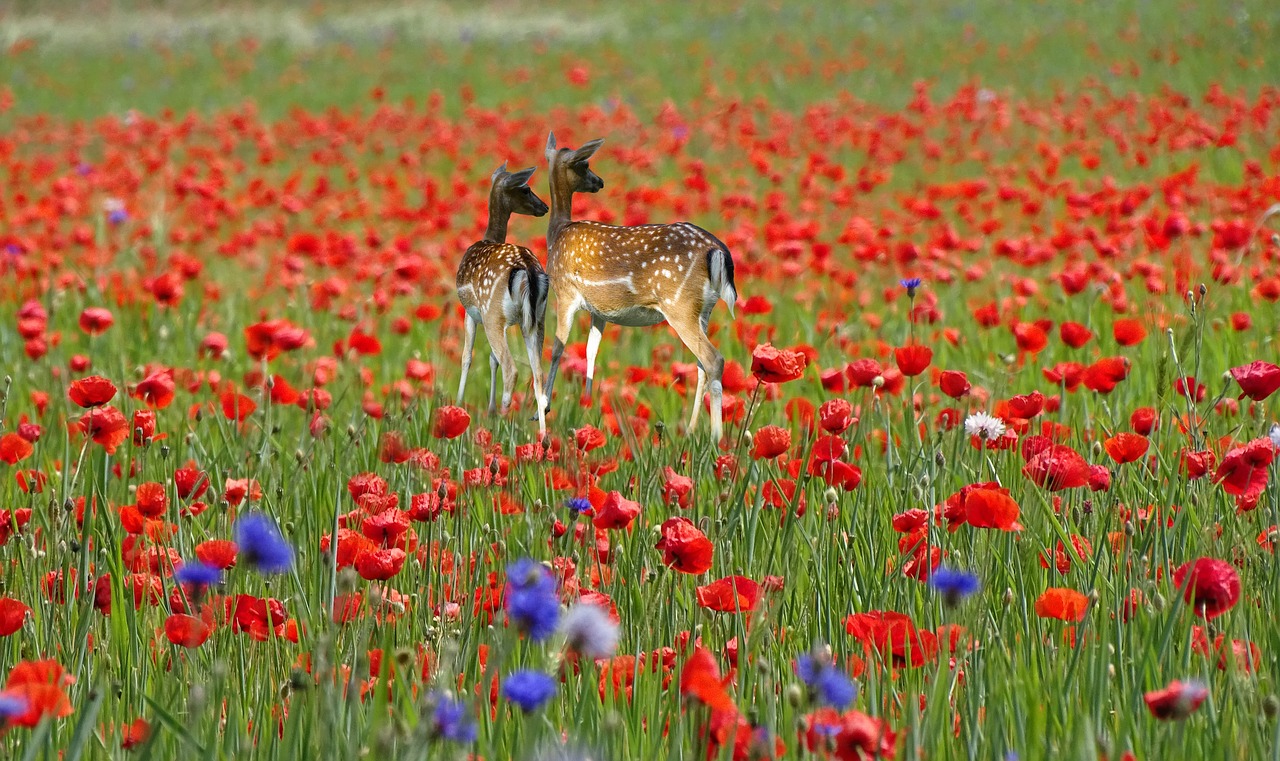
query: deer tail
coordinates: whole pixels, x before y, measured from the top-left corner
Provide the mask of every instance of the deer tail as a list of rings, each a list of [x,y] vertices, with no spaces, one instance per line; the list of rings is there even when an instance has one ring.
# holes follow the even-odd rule
[[[709,275],[709,283],[713,292],[717,293],[720,299],[724,301],[732,318],[738,296],[734,280],[734,264],[731,253],[725,248],[712,248],[707,253],[707,263]]]

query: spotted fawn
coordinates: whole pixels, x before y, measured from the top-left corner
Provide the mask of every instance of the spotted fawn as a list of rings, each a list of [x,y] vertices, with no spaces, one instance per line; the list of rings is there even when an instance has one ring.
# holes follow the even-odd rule
[[[532,371],[540,437],[546,432],[545,417],[546,399],[543,392],[540,362],[544,340],[544,323],[548,291],[548,278],[537,258],[529,249],[505,242],[509,218],[514,213],[535,216],[547,215],[548,207],[527,185],[536,167],[509,174],[504,164],[493,173],[488,206],[488,223],[483,239],[469,246],[460,263],[456,278],[457,297],[465,310],[465,335],[457,403],[462,404],[473,352],[477,324],[482,325],[490,345],[491,384],[488,405],[490,414],[494,413],[497,370],[501,365],[503,386],[502,415],[508,413],[516,370],[506,338],[506,329],[513,325],[520,325]]]
[[[724,358],[705,334],[711,312],[719,299],[726,302],[732,318],[737,294],[734,282],[734,263],[727,246],[710,233],[690,223],[619,226],[570,219],[573,193],[596,193],[604,187],[603,180],[591,170],[588,162],[604,140],[593,140],[576,149],[558,148],[554,134],[549,135],[546,147],[551,201],[547,240],[547,271],[557,295],[555,339],[545,387],[549,399],[561,358],[576,312],[583,309],[592,315],[587,347],[586,396],[591,396],[595,363],[605,323],[643,327],[667,321],[697,359],[698,371],[689,426],[691,433],[698,420],[704,389],[709,389],[712,436],[718,442],[722,436],[722,378]]]

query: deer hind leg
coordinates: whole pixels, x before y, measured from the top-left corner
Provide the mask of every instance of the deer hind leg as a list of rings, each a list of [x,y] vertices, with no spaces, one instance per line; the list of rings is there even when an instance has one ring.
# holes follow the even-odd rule
[[[490,384],[488,400],[488,414],[493,415],[496,410],[497,371],[499,364],[499,360],[496,353],[497,349],[492,347],[489,357],[490,375]]]
[[[542,385],[541,364],[541,358],[543,338],[541,327],[525,335],[525,343],[531,370],[535,400],[537,405],[537,418],[539,426],[539,441],[546,432],[546,424],[545,420],[547,402]]]
[[[496,322],[490,325],[486,325],[486,333],[489,339],[493,353],[491,357],[491,374],[495,375],[491,388],[490,407],[491,413],[493,408],[493,390],[496,386],[496,370],[500,365],[502,373],[502,395],[501,414],[505,415],[510,406],[514,385],[516,367],[507,342],[505,328]]]
[[[465,317],[465,334],[462,348],[461,369],[461,376],[458,389],[456,404],[460,407],[463,402],[468,376],[472,361],[474,344],[477,330],[476,320],[468,312]]]
[[[601,341],[604,328],[606,324],[604,319],[592,314],[590,329],[586,349],[586,374],[585,396],[589,401],[592,396],[593,379],[596,360]]]
[[[705,322],[694,313],[685,317],[676,317],[668,316],[668,321],[682,341],[696,357],[699,368],[699,382],[695,407],[690,426],[690,433],[696,419],[697,409],[701,404],[701,395],[704,382],[710,393],[710,411],[712,435],[714,440],[719,442],[723,435],[722,407],[722,379],[724,363],[723,357],[707,336],[705,330]]]

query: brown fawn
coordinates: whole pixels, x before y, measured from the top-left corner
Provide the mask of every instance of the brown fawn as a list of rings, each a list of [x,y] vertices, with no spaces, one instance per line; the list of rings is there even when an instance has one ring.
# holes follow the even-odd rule
[[[554,134],[549,134],[545,154],[548,162],[551,206],[547,239],[547,271],[556,293],[556,330],[545,390],[548,400],[576,311],[585,310],[592,316],[587,346],[586,397],[591,397],[595,362],[606,322],[626,326],[648,326],[667,321],[697,359],[697,381],[689,427],[691,433],[698,419],[705,387],[709,389],[712,436],[718,442],[722,436],[722,378],[724,358],[705,334],[709,318],[717,301],[724,300],[732,316],[736,298],[733,258],[724,243],[702,228],[689,223],[618,226],[570,219],[573,193],[596,193],[604,187],[603,180],[590,169],[588,161],[604,141],[595,139],[575,150],[557,147]]]
[[[488,206],[488,220],[483,239],[470,246],[464,254],[456,276],[456,294],[465,310],[465,334],[457,404],[462,404],[473,352],[477,324],[482,325],[490,344],[491,384],[488,401],[489,414],[494,413],[497,370],[501,365],[503,387],[502,414],[506,414],[510,406],[516,369],[506,338],[506,329],[513,325],[520,325],[531,366],[540,437],[546,432],[545,417],[546,400],[543,393],[540,361],[544,342],[544,324],[548,291],[548,278],[536,256],[527,248],[505,243],[509,218],[514,213],[539,217],[548,213],[548,207],[527,185],[536,167],[509,174],[504,164],[493,173]]]

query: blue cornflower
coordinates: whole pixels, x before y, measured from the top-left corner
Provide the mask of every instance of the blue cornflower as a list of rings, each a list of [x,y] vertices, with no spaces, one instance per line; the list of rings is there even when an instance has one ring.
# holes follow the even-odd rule
[[[502,686],[502,693],[505,698],[516,705],[526,714],[538,709],[555,696],[557,689],[556,681],[546,673],[526,670],[514,672],[508,675]]]
[[[922,283],[921,278],[915,277],[902,279],[900,281],[901,286],[906,289],[909,298],[914,298]]]
[[[831,665],[827,659],[804,654],[797,658],[795,669],[797,675],[819,701],[838,709],[843,709],[853,702],[857,695],[858,687],[845,673]]]
[[[929,577],[928,584],[934,589],[942,594],[946,605],[953,606],[965,598],[977,593],[981,587],[980,581],[976,575],[939,566]]]
[[[507,583],[504,595],[505,608],[512,622],[535,641],[541,641],[552,635],[556,630],[560,614],[560,604],[555,581],[546,567],[530,559],[526,558],[517,561],[507,568]]]
[[[234,539],[239,551],[239,556],[249,565],[262,573],[270,574],[287,572],[293,565],[293,549],[283,537],[276,523],[269,517],[260,513],[249,513],[239,518],[234,525]]]
[[[189,561],[182,564],[174,573],[174,579],[179,583],[200,586],[210,586],[222,583],[222,570],[197,561]]]
[[[569,508],[579,514],[585,513],[593,507],[589,499],[584,497],[574,497],[567,500],[565,504]]]
[[[15,243],[7,243],[5,247],[5,253],[10,256],[16,257],[22,255],[23,251],[22,247]]]
[[[464,703],[452,699],[443,693],[435,693],[430,699],[437,701],[432,714],[433,725],[432,732],[433,736],[461,743],[473,743],[477,736],[477,727],[470,719],[469,711]]]
[[[9,719],[20,716],[26,713],[29,707],[28,701],[24,698],[14,695],[6,695],[0,694],[0,725],[2,725]]]

